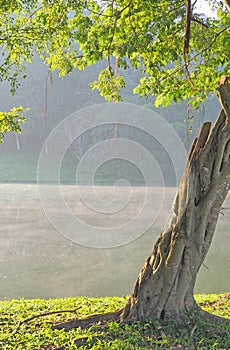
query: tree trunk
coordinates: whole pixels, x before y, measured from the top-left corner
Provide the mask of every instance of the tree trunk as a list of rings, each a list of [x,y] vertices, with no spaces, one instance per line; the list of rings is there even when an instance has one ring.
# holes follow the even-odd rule
[[[147,259],[138,277],[132,294],[120,317],[122,321],[145,321],[151,319],[162,321],[173,319],[182,320],[185,314],[198,309],[193,296],[196,277],[211,244],[221,206],[230,188],[230,86],[227,82],[226,77],[222,77],[218,93],[222,108],[221,112],[213,128],[210,122],[204,123],[198,136],[195,140],[191,149],[185,170],[179,186],[178,192],[173,205],[172,217],[168,226],[158,239],[152,253]]]
[[[84,319],[77,319],[54,325],[53,329],[70,329],[79,327],[86,328],[99,321],[103,324],[111,320],[123,322],[130,322],[151,320],[160,321],[174,320],[183,321],[185,314],[200,310],[193,297],[196,277],[211,244],[221,206],[226,197],[230,187],[230,86],[227,82],[226,77],[222,77],[218,93],[222,108],[221,112],[213,128],[210,122],[204,123],[198,136],[195,140],[191,149],[182,179],[172,209],[172,217],[168,226],[158,239],[151,254],[147,259],[138,277],[132,294],[124,308],[111,313],[93,315]],[[202,312],[210,318],[210,314]]]

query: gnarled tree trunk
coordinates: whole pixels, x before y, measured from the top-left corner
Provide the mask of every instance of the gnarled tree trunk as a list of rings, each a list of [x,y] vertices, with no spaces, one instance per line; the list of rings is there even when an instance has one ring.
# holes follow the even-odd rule
[[[221,112],[212,130],[210,122],[204,123],[202,128],[192,147],[183,176],[180,183],[177,195],[174,202],[172,217],[168,226],[158,239],[151,254],[145,262],[135,284],[134,290],[124,309],[102,315],[94,315],[84,319],[69,321],[53,326],[57,329],[69,329],[79,327],[86,327],[100,321],[106,322],[110,320],[125,322],[152,320],[161,321],[166,321],[173,318],[179,321],[183,320],[185,313],[199,309],[193,298],[195,282],[197,275],[211,244],[221,206],[230,188],[230,87],[224,76],[219,89],[219,97],[222,107]]]
[[[196,277],[211,244],[221,206],[230,188],[230,85],[224,80],[219,88],[219,97],[222,107],[221,112],[212,130],[210,122],[204,123],[199,135],[194,141],[173,207],[173,214],[168,226],[158,239],[152,252],[146,261],[137,279],[134,290],[128,302],[121,315],[121,321],[143,321],[150,319],[164,321],[171,318],[182,320],[186,311],[190,312],[198,308],[193,298]]]

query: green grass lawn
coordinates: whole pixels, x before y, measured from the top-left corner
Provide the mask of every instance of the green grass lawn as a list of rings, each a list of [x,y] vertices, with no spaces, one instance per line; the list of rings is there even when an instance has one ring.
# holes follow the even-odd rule
[[[187,323],[182,327],[178,327],[178,325],[171,323],[161,327],[156,327],[150,322],[143,325],[138,323],[131,325],[119,325],[114,322],[110,322],[105,326],[97,325],[85,330],[79,328],[68,332],[61,330],[52,330],[52,324],[97,313],[102,313],[115,310],[123,306],[127,300],[127,296],[123,297],[91,298],[83,297],[45,300],[39,299],[30,300],[20,299],[21,300],[0,301],[0,323],[1,327],[0,344],[0,349],[5,350],[21,350],[44,349],[48,350],[57,349],[120,349],[134,350],[147,349],[219,349],[230,349],[230,327],[229,323],[215,325],[196,318],[188,319]],[[217,315],[223,316],[230,319],[230,293],[224,294],[196,295],[196,300],[204,309]],[[51,314],[34,318],[25,322],[22,321],[42,313],[49,313]],[[64,312],[52,313],[54,311],[66,310],[67,308],[71,312]]]
[[[39,154],[19,152],[18,153],[0,154],[0,183],[37,183],[37,177]],[[95,184],[113,184],[120,179],[126,179],[129,183],[142,185],[146,183],[142,173],[132,163],[117,159],[111,159],[110,161],[105,163],[98,167],[95,174],[94,179]],[[60,167],[60,177],[59,179],[61,184],[76,184],[76,173],[78,165],[78,161],[74,155],[70,153],[63,158]],[[43,159],[42,166],[42,178],[45,183],[54,182],[54,173],[56,170],[56,164],[57,160],[48,158],[46,166]],[[86,169],[82,169],[77,179],[79,184],[84,183],[91,183],[91,177],[95,170],[94,168],[87,167]],[[169,170],[167,171],[163,169],[165,184],[171,185],[175,185],[175,176]],[[153,170],[150,168],[149,173]]]

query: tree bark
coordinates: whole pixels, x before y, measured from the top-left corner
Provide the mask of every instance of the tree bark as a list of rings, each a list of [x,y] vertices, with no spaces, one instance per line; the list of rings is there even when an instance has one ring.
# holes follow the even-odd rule
[[[211,244],[221,206],[230,188],[230,85],[224,76],[218,90],[218,94],[222,109],[216,122],[211,130],[211,122],[204,123],[198,136],[195,140],[191,149],[186,166],[173,206],[171,219],[167,227],[158,239],[151,254],[147,259],[138,277],[132,294],[120,317],[121,321],[125,322],[153,320],[166,321],[173,318],[181,321],[187,313],[198,309],[193,296],[197,274],[203,262]]]

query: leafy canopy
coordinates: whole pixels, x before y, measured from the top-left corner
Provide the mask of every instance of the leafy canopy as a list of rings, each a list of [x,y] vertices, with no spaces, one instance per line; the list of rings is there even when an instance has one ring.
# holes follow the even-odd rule
[[[11,93],[15,92],[18,86],[18,77],[21,73],[26,79],[26,64],[31,63],[36,53],[41,57],[50,70],[58,70],[61,77],[77,68],[82,70],[100,60],[106,59],[107,67],[99,73],[98,80],[91,83],[92,89],[99,89],[101,95],[110,101],[117,101],[122,99],[122,89],[125,85],[125,80],[121,72],[130,67],[140,70],[140,81],[133,91],[143,96],[153,95],[157,96],[155,104],[167,106],[173,101],[177,102],[186,99],[195,107],[206,98],[208,94],[216,89],[220,75],[230,75],[230,17],[227,7],[228,0],[224,1],[209,1],[210,6],[217,9],[217,17],[209,18],[195,9],[196,0],[191,1],[190,20],[186,14],[186,6],[190,1],[174,0],[165,0],[161,1],[151,0],[112,0],[108,1],[98,0],[48,0],[8,1],[1,1],[0,16],[0,38],[1,52],[0,81],[9,81],[11,88]],[[0,136],[6,132],[20,130],[20,124],[23,120],[21,115],[22,109],[20,107],[8,113],[2,112],[0,116]],[[187,42],[185,49],[185,38]]]

